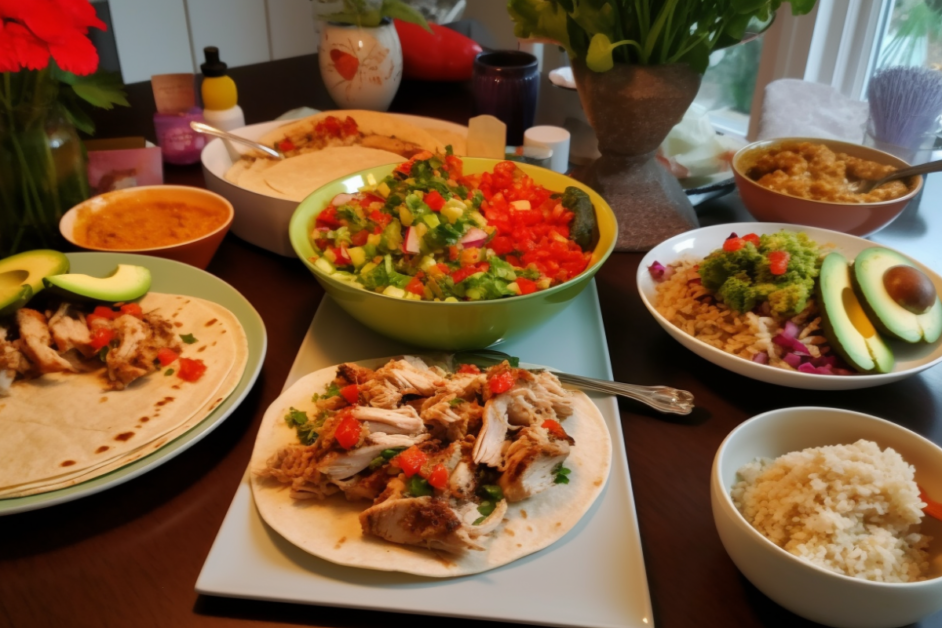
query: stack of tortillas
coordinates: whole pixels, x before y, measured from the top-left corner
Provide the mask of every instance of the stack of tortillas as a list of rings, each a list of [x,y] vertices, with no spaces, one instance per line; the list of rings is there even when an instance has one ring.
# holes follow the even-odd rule
[[[354,142],[350,145],[327,147],[280,160],[261,158],[253,154],[237,161],[226,173],[226,179],[240,187],[265,195],[299,202],[319,187],[339,178],[372,167],[403,162],[407,159],[400,154]],[[318,124],[331,116],[344,121],[347,117],[354,119],[361,137],[374,136],[402,141],[429,151],[443,153],[449,144],[457,155],[465,155],[466,138],[447,128],[421,128],[396,115],[370,111],[350,110],[324,112],[286,124],[264,135],[259,142],[276,148],[285,138],[296,138],[311,133]]]
[[[150,293],[139,303],[145,312],[153,311],[172,322],[175,332],[194,342],[183,344],[181,357],[202,360],[207,370],[196,382],[186,382],[171,371],[178,363],[136,380],[124,390],[107,390],[103,370],[89,373],[54,373],[13,383],[8,396],[0,397],[0,494],[0,498],[18,497],[60,489],[98,477],[150,454],[203,421],[231,394],[241,379],[249,355],[245,332],[235,315],[218,304],[187,296]]]

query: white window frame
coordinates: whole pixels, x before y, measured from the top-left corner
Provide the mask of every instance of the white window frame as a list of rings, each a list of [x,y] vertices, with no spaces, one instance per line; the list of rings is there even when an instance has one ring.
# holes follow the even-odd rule
[[[818,0],[814,9],[808,15],[796,17],[792,15],[788,4],[783,4],[773,24],[765,34],[753,101],[748,123],[744,114],[727,110],[710,113],[711,121],[718,130],[730,134],[755,139],[761,114],[765,88],[768,83],[781,78],[794,78],[831,85],[848,97],[862,100],[870,74],[879,54],[874,45],[879,35],[885,28],[893,0]]]

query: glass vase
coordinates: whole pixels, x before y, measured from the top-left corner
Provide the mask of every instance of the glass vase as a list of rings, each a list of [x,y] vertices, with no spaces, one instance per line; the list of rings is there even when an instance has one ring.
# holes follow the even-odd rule
[[[64,212],[89,196],[85,150],[76,130],[58,99],[58,84],[46,70],[0,74],[0,258],[22,251],[40,248],[62,249],[66,243],[59,231],[59,221]]]

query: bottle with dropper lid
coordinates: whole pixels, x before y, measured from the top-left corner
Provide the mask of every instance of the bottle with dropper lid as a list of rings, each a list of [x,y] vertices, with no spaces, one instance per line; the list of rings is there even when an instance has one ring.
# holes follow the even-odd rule
[[[206,123],[219,129],[227,131],[245,126],[244,113],[237,103],[238,96],[235,82],[226,74],[227,64],[220,60],[218,48],[214,46],[204,47],[205,62],[200,66],[204,78],[201,87],[201,91],[204,109],[203,114]]]

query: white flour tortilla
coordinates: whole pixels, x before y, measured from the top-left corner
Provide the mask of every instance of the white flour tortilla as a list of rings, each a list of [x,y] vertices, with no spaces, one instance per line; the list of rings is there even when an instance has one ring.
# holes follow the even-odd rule
[[[505,520],[484,542],[486,550],[452,554],[392,543],[362,534],[358,516],[371,502],[348,502],[343,495],[336,495],[327,500],[294,500],[287,487],[272,480],[257,477],[256,473],[276,451],[297,441],[295,431],[286,424],[284,417],[290,407],[305,410],[313,409],[312,394],[323,392],[336,375],[336,366],[317,371],[302,378],[280,396],[267,410],[259,431],[249,468],[255,504],[266,523],[292,543],[311,554],[341,565],[385,571],[395,571],[431,577],[450,577],[477,573],[496,568],[552,545],[576,525],[602,492],[609,476],[612,456],[611,440],[602,415],[588,397],[579,391],[574,393],[574,414],[562,423],[576,443],[565,463],[571,471],[569,484],[555,486],[525,501],[509,505]],[[388,359],[360,362],[365,366],[378,369]]]

